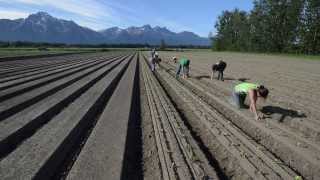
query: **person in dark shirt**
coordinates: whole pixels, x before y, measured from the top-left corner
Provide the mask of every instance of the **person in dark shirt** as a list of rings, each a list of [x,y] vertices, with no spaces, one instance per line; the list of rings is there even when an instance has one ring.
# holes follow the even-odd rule
[[[223,78],[224,74],[223,73],[227,66],[227,63],[222,60],[221,58],[218,63],[212,65],[211,81],[212,80],[213,80],[215,72],[219,71],[218,72],[218,78],[216,79],[223,81],[224,81],[224,76]]]

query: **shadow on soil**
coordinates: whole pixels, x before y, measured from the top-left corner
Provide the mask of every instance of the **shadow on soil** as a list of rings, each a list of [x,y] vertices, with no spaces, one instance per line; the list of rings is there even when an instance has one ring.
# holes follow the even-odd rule
[[[227,77],[223,79],[229,81],[237,80],[236,81],[246,82],[251,79],[247,78],[240,78],[236,79],[238,78]],[[194,78],[198,80],[204,79],[208,79],[212,78],[208,75],[200,75],[198,76],[194,76]]]
[[[166,70],[164,71],[169,73],[171,71],[177,71],[173,68],[169,68],[167,69],[161,68],[164,70]]]
[[[194,78],[199,80],[204,79],[210,79],[210,76],[206,75],[203,75],[199,76],[194,76]]]
[[[121,176],[121,180],[128,180],[126,179],[134,180],[138,180],[143,179],[142,158],[143,154],[142,143],[142,136],[141,119],[140,96],[140,91],[139,93],[140,88],[139,73],[140,69],[139,68],[139,58],[137,64],[137,69],[134,81],[133,98],[131,106],[130,115],[127,133],[125,149],[124,157]]]
[[[227,77],[223,79],[226,80],[231,80],[229,81],[235,80],[243,82],[247,82],[247,81],[251,79],[249,78],[237,78],[239,79],[235,78]]]
[[[245,82],[251,79],[249,78],[238,78],[238,81]]]
[[[278,121],[281,122],[283,122],[286,117],[297,118],[306,118],[307,116],[303,113],[299,113],[298,111],[287,109],[281,107],[275,106],[266,106],[262,108],[261,112],[268,116],[270,116],[274,114],[280,114],[281,116]]]

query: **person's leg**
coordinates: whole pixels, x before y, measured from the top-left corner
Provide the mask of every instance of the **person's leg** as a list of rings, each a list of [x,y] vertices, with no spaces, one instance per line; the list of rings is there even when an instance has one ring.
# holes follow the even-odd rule
[[[224,76],[223,78],[224,74],[223,73],[225,72],[221,71],[221,81],[224,81]]]
[[[236,107],[240,109],[241,108],[240,99],[240,94],[237,93],[233,91],[232,93],[234,102],[235,102],[235,105],[238,106]]]
[[[186,78],[185,73],[185,66],[182,65],[181,70],[183,79],[184,78]]]
[[[189,76],[189,66],[186,66],[185,68],[186,74],[187,79]]]
[[[236,93],[234,90],[232,93],[234,101],[235,101],[236,105],[239,109],[241,108],[245,108],[245,104],[244,103],[246,98],[246,94],[242,93]]]
[[[155,70],[155,64],[153,63],[151,63],[151,69],[153,73]]]
[[[221,71],[218,71],[218,76],[217,80],[220,80],[221,76]]]
[[[239,97],[240,107],[243,108],[245,107],[245,104],[246,94],[239,94]]]
[[[178,78],[180,74],[181,69],[181,65],[179,65],[176,72],[176,78]]]

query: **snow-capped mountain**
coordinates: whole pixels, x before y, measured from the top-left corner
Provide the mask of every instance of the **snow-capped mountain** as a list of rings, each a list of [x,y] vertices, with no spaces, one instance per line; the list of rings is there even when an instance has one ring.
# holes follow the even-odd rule
[[[71,44],[76,43],[97,43],[102,42],[100,33],[94,31],[87,28],[82,27],[71,21],[64,20],[55,18],[44,12],[41,12],[31,15],[25,19],[9,20],[0,20],[0,40],[5,41],[26,41],[39,42],[62,43],[67,43]]]
[[[157,26],[153,27],[147,25],[140,27],[131,27],[124,29],[114,27],[98,32],[78,25],[74,22],[56,18],[44,12],[39,12],[31,15],[24,19],[9,20],[7,19],[0,19],[0,41],[20,41],[43,42],[56,43],[79,44],[92,44],[109,43],[118,44],[122,43],[127,44],[147,44],[156,45],[160,44],[161,39],[164,39],[167,44],[172,45],[208,45],[210,41],[206,38],[203,38],[191,32],[184,32],[178,33],[172,32],[166,28]]]
[[[107,41],[111,43],[130,43],[149,44],[156,45],[160,43],[163,38],[167,44],[174,45],[188,44],[197,45],[209,45],[209,38],[203,38],[191,32],[187,32],[185,31],[180,33],[176,33],[169,30],[165,27],[161,27],[157,26],[153,28],[149,25],[145,25],[141,27],[130,27],[126,29],[121,29],[117,27],[110,28],[102,31],[101,32]]]

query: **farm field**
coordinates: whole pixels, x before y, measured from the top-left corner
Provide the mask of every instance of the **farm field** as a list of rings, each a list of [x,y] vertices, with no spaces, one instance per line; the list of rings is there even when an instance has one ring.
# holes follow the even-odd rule
[[[189,122],[194,124],[196,134],[203,137],[203,141],[208,141],[208,136],[213,143],[212,152],[219,162],[220,150],[223,154],[220,160],[223,169],[229,169],[235,175],[243,159],[247,159],[252,168],[248,165],[243,169],[248,172],[256,167],[256,172],[264,169],[262,165],[273,167],[277,166],[268,164],[277,159],[284,165],[308,179],[317,179],[319,170],[319,146],[320,134],[318,109],[319,105],[319,75],[320,62],[282,56],[273,56],[252,54],[234,53],[190,52],[182,53],[168,52],[160,54],[164,62],[168,61],[174,56],[179,58],[186,57],[191,59],[191,78],[187,80],[179,79],[179,83],[173,78],[177,64],[169,63],[162,63],[162,67],[165,71],[159,68],[158,75],[160,80],[167,86],[167,90],[172,92],[172,97],[179,101],[181,105],[181,111],[196,115],[195,118],[190,118]],[[254,121],[253,115],[246,110],[237,110],[231,103],[231,94],[233,86],[245,81],[262,84],[270,89],[269,99],[264,103],[260,103],[259,108],[265,115],[265,119],[260,122]],[[225,81],[210,80],[210,66],[217,61],[218,57],[222,57],[228,64],[225,74]],[[272,153],[270,161],[259,155],[264,154],[268,156],[266,152]],[[212,131],[211,136],[206,133],[202,125],[207,123],[207,131]],[[239,158],[239,164],[228,167],[236,162],[232,157],[232,153],[235,158]],[[226,135],[230,139],[223,143],[223,139]],[[232,146],[239,149],[237,153],[232,150]],[[217,115],[210,115],[209,110],[214,111]],[[270,170],[274,173],[281,168]],[[271,175],[273,173],[265,172],[265,174]],[[271,179],[278,179],[274,177],[267,177]],[[220,127],[216,124],[221,121]],[[199,123],[201,118],[203,124]],[[215,124],[215,128],[210,127]],[[220,141],[217,146],[216,141]],[[230,155],[225,155],[229,151]],[[225,149],[221,148],[224,144]],[[239,155],[243,154],[243,158]],[[287,179],[283,177],[279,179]]]
[[[85,52],[95,52],[104,51],[107,49],[97,48],[47,48],[43,49],[39,48],[0,48],[0,58],[19,57],[23,56],[24,57],[33,56],[46,55],[65,54],[69,54]]]
[[[297,175],[309,180],[320,178],[320,126],[318,110],[319,104],[319,77],[320,61],[302,60],[289,57],[251,54],[200,52],[159,52],[162,62],[153,74],[148,66],[149,52],[117,51],[99,53],[77,54],[52,57],[0,61],[0,179],[227,179],[294,179]],[[266,117],[259,122],[254,120],[253,115],[246,110],[238,110],[230,103],[232,87],[243,81],[261,83],[270,89],[270,98],[265,102],[259,102],[259,107]],[[169,60],[174,56],[191,58],[191,77],[187,79],[175,79],[175,70],[177,65]],[[225,74],[225,81],[210,80],[209,71],[212,64],[216,62],[218,57],[222,57],[228,64]]]

